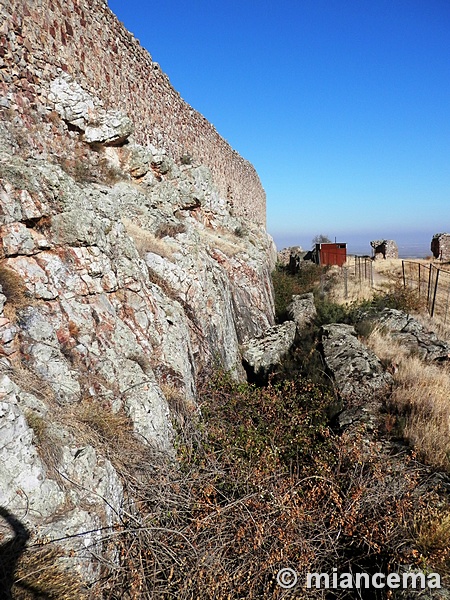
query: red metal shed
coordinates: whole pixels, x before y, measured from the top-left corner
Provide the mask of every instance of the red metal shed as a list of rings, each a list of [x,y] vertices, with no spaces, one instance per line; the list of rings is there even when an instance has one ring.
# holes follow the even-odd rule
[[[320,243],[316,245],[316,260],[317,264],[324,265],[333,265],[342,266],[346,261],[346,243]]]

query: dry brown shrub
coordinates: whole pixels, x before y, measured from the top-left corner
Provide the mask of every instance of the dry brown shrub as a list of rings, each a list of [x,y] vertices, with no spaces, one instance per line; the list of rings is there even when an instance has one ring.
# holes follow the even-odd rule
[[[70,334],[73,338],[77,338],[80,332],[80,328],[79,327],[74,321],[70,320],[68,324],[68,330]]]
[[[135,506],[140,509],[115,532],[114,541],[120,546],[121,568],[110,571],[103,584],[102,593],[105,600],[127,595],[132,600],[146,598],[191,600],[197,598],[216,600],[283,598],[286,594],[276,583],[276,574],[281,567],[293,567],[299,575],[299,584],[294,591],[296,598],[321,598],[323,590],[305,590],[306,572],[331,572],[334,566],[345,572],[357,564],[360,570],[384,572],[391,564],[423,565],[424,555],[420,556],[410,535],[414,528],[413,519],[418,512],[425,518],[430,495],[416,492],[422,472],[405,456],[389,459],[378,443],[368,441],[366,435],[338,438],[329,431],[323,420],[326,399],[317,387],[305,381],[260,389],[234,382],[227,376],[220,375],[199,388],[205,421],[201,436],[188,452],[180,446],[179,464],[154,470],[143,487],[135,489]],[[344,598],[346,590],[336,593],[335,598]]]

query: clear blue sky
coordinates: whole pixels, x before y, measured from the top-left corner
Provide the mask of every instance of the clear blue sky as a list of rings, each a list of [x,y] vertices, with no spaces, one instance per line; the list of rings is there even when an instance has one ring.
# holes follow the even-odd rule
[[[297,243],[309,247],[314,234],[323,233],[339,241],[420,236],[429,241],[433,233],[450,230],[450,0],[226,0],[168,0],[156,3],[145,0],[109,0],[110,7],[159,64],[183,98],[213,123],[220,134],[257,169],[267,195],[267,226],[279,247]]]

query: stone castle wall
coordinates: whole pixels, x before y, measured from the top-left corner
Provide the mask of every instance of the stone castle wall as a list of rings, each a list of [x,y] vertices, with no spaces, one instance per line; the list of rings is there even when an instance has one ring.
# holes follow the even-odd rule
[[[374,240],[370,242],[370,244],[374,251],[374,259],[398,259],[398,246],[394,240],[389,240],[385,239],[383,240]]]
[[[433,254],[434,258],[446,261],[450,260],[450,233],[438,233],[433,236],[431,243],[431,250]]]
[[[265,226],[265,193],[254,167],[229,146],[206,119],[186,103],[172,86],[168,78],[138,41],[118,20],[108,7],[105,0],[0,0],[0,97],[11,100],[16,109],[27,109],[29,104],[52,106],[48,99],[49,84],[62,70],[70,74],[82,87],[102,99],[106,108],[117,108],[127,113],[135,123],[135,140],[142,145],[150,144],[166,150],[170,157],[177,161],[186,153],[210,168],[221,195],[229,200],[236,214]]]

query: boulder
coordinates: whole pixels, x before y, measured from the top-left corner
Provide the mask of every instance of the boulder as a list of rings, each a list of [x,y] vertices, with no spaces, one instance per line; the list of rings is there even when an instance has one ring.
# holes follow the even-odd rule
[[[133,132],[134,129],[131,120],[125,114],[118,110],[102,112],[99,115],[98,123],[88,123],[84,132],[83,140],[88,143],[97,143],[107,145],[120,145],[124,143]]]
[[[323,353],[326,366],[334,379],[340,398],[344,401],[346,409],[339,417],[338,421],[341,427],[348,425],[353,422],[362,420],[373,425],[382,398],[390,389],[393,382],[392,376],[384,370],[379,358],[358,340],[354,327],[346,324],[331,324],[322,327],[321,335]]]
[[[427,361],[448,359],[450,355],[450,345],[440,339],[432,332],[428,331],[414,318],[402,311],[394,309],[384,309],[381,314],[376,319],[377,324],[390,333],[391,337],[397,341],[412,353],[416,354],[422,359]]]
[[[301,295],[293,295],[291,303],[287,307],[287,312],[290,317],[295,323],[297,328],[297,332],[299,333],[309,324],[313,321],[317,314],[317,311],[315,305],[313,293],[308,293]]]
[[[271,327],[258,337],[250,339],[243,345],[242,354],[244,364],[250,367],[256,375],[262,375],[266,374],[275,366],[279,364],[284,356],[288,353],[294,341],[296,330],[296,325],[292,320],[285,323]]]

